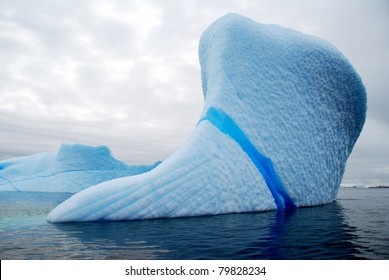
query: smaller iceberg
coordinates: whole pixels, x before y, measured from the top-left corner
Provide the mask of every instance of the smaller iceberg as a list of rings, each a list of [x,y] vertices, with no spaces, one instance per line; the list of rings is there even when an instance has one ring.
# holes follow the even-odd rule
[[[128,165],[123,162],[116,159],[112,156],[108,147],[104,146],[90,146],[81,144],[69,143],[64,143],[57,152],[41,153],[28,156],[18,157],[0,161],[0,191],[27,191],[50,192],[65,192],[76,193],[90,186],[106,181],[121,177],[136,175],[149,171],[158,165],[160,161],[150,165]]]

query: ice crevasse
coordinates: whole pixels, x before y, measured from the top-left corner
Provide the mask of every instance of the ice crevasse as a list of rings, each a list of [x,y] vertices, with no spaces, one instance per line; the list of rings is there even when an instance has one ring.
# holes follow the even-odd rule
[[[281,211],[295,207],[319,205],[332,202],[336,197],[345,168],[346,161],[363,127],[366,113],[366,93],[360,78],[348,60],[333,46],[324,40],[276,25],[265,25],[236,14],[227,14],[210,25],[201,36],[199,47],[202,84],[205,103],[202,115],[194,131],[181,148],[151,171],[139,175],[111,180],[88,188],[76,194],[55,208],[47,217],[50,222],[120,220],[162,218],[249,212],[276,209]]]

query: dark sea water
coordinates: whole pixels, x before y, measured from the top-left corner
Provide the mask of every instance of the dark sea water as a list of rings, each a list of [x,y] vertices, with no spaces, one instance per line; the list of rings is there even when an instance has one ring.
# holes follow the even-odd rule
[[[336,202],[322,206],[298,209],[291,213],[282,214],[274,211],[244,214],[235,214],[189,218],[100,223],[83,223],[51,224],[46,221],[46,215],[58,204],[72,194],[24,192],[0,192],[0,259],[223,259],[389,259],[389,189],[341,188]]]

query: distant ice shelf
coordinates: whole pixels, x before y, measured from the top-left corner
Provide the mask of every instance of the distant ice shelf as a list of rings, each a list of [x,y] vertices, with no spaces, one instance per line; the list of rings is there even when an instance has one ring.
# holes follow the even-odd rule
[[[339,187],[344,188],[366,188],[364,189],[368,188],[379,189],[384,189],[389,188],[389,186],[381,185],[376,186],[364,185],[342,185]]]

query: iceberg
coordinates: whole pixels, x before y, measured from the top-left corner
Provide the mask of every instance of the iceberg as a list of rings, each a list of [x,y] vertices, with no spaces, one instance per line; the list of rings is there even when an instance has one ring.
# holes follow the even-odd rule
[[[172,155],[151,171],[138,175],[107,181],[81,191],[59,205],[48,215],[48,222],[108,221],[180,217],[273,210],[288,211],[298,207],[319,205],[332,202],[336,197],[345,168],[346,161],[364,125],[366,112],[366,94],[362,81],[348,60],[332,45],[324,40],[276,25],[265,25],[236,14],[227,14],[214,22],[205,30],[200,39],[199,52],[204,103],[204,109],[196,128],[184,144]]]
[[[149,165],[128,165],[112,157],[110,150],[105,146],[91,146],[73,143],[65,143],[60,146],[58,152],[42,153],[0,161],[0,191],[25,191],[48,192],[63,192],[76,193],[86,188],[111,179],[139,174],[149,171],[159,164],[159,162]]]

